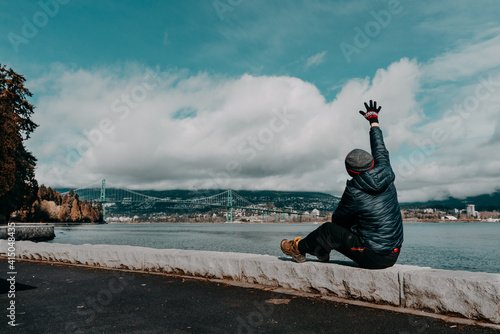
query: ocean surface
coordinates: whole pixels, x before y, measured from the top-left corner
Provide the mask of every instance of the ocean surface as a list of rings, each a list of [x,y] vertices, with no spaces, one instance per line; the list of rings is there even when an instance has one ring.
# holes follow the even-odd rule
[[[95,225],[55,226],[56,238],[49,242],[76,244],[106,244],[139,246],[163,249],[165,248],[250,253],[283,256],[279,246],[281,240],[285,238],[289,239],[299,236],[305,236],[320,225],[314,223],[292,224],[283,223],[277,224],[233,224],[221,223],[217,224],[149,223],[139,224],[117,224]],[[500,273],[500,223],[404,223],[405,240],[397,264],[416,265],[442,269],[476,271],[481,272]],[[333,251],[331,255],[331,261],[351,261],[342,255]]]

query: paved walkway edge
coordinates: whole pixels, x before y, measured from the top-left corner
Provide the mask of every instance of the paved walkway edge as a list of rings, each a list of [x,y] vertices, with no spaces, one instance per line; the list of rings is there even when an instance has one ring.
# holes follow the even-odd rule
[[[253,254],[152,248],[118,245],[77,245],[50,243],[37,243],[29,241],[16,241],[15,246],[16,257],[20,259],[77,264],[101,267],[163,273],[230,280],[316,293],[324,295],[420,310],[455,316],[459,316],[474,320],[500,324],[500,274],[460,271],[441,270],[424,267],[398,265],[382,270],[370,270],[331,263],[322,263],[315,261],[307,261],[299,265],[286,258]],[[0,240],[0,254],[6,257],[9,250],[7,240]]]

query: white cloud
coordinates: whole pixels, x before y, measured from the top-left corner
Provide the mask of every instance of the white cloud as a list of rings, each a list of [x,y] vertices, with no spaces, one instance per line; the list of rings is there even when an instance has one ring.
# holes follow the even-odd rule
[[[498,149],[498,124],[490,120],[498,113],[495,107],[500,101],[500,89],[496,89],[467,115],[444,110],[441,118],[428,121],[418,101],[421,88],[422,67],[415,60],[401,59],[385,69],[379,69],[373,78],[351,79],[344,84],[333,101],[327,102],[315,85],[294,77],[244,75],[238,78],[219,77],[203,73],[191,74],[181,71],[162,72],[154,79],[147,68],[134,64],[106,70],[78,70],[56,67],[48,79],[42,78],[27,85],[40,94],[35,120],[41,125],[29,142],[29,147],[39,159],[37,174],[38,181],[54,186],[84,186],[105,177],[110,185],[156,189],[204,187],[323,191],[340,195],[345,187],[344,157],[352,149],[357,147],[369,150],[368,123],[358,113],[365,101],[376,99],[382,107],[380,120],[397,178],[397,186],[401,202],[455,196],[465,196],[494,191],[500,180],[500,166],[492,156]],[[477,83],[461,86],[458,101],[462,103],[475,94]],[[448,134],[445,139],[436,139],[436,132]],[[78,148],[83,154],[75,165]]]
[[[308,68],[312,66],[316,66],[321,64],[325,62],[327,51],[323,51],[312,56],[307,59],[305,67]]]
[[[499,148],[497,116],[500,99],[500,71],[498,58],[500,51],[497,44],[500,40],[497,30],[493,29],[489,33],[485,33],[472,41],[435,58],[420,66],[421,80],[415,88],[418,92],[418,100],[426,103],[425,115],[419,114],[410,130],[407,137],[402,141],[403,150],[394,152],[392,162],[398,176],[397,187],[402,201],[412,201],[445,198],[449,196],[463,197],[492,192],[499,189],[500,173],[500,165],[494,157]]]
[[[218,78],[204,74],[188,75],[181,73],[169,73],[161,85],[145,93],[142,103],[131,97],[139,92],[147,72],[136,67],[117,72],[72,70],[62,71],[50,90],[54,92],[39,98],[36,121],[41,124],[29,146],[40,160],[37,176],[41,182],[55,186],[84,185],[105,177],[112,184],[157,188],[222,187],[260,189],[301,189],[341,193],[347,177],[343,165],[344,156],[354,147],[369,149],[368,124],[357,112],[363,107],[363,101],[376,97],[384,107],[382,119],[389,120],[397,115],[400,121],[384,124],[388,145],[396,147],[398,137],[407,137],[398,127],[407,128],[412,122],[410,112],[415,103],[411,92],[416,84],[418,67],[414,61],[402,60],[385,70],[378,71],[371,84],[369,79],[348,81],[334,101],[328,103],[314,85],[293,77],[244,76],[234,79]],[[91,133],[95,145],[85,154],[89,140],[85,138],[84,132]],[[78,148],[84,153],[75,167],[71,162]],[[114,128],[109,134],[99,130],[99,124],[104,122],[104,129]],[[384,85],[398,90],[383,89]]]
[[[472,43],[468,43],[435,58],[430,61],[423,69],[426,79],[432,82],[449,81],[455,81],[466,78],[471,78],[480,73],[500,66],[500,34],[498,34],[498,29],[492,29],[495,35],[486,39]],[[484,38],[486,36],[479,36]]]

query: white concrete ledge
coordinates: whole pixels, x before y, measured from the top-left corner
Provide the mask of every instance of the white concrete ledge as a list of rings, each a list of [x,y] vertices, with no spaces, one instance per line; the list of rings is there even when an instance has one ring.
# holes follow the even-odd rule
[[[404,265],[398,265],[382,270],[370,270],[331,263],[323,263],[312,261],[298,264],[285,257],[281,258],[265,255],[169,249],[157,249],[141,247],[114,245],[76,245],[49,243],[36,243],[28,241],[18,241],[15,246],[17,258],[22,259],[89,265],[99,267],[114,268],[233,280],[248,283],[254,283],[277,287],[291,288],[296,290],[371,302],[431,311],[436,313],[458,315],[466,318],[500,324],[500,274],[442,270]],[[7,247],[7,240],[0,240],[0,254],[6,257]]]

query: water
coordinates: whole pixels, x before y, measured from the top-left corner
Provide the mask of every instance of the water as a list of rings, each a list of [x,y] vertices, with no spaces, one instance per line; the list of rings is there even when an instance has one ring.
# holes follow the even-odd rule
[[[301,224],[204,224],[159,223],[155,224],[129,224],[83,225],[67,227],[56,227],[56,238],[50,242],[77,244],[102,244],[129,245],[156,248],[166,248],[248,253],[282,256],[279,246],[280,241],[284,238],[290,239],[297,236],[305,236],[320,225],[311,223]],[[495,223],[404,223],[405,239],[398,263],[444,269],[500,273],[500,223]],[[331,260],[345,261],[349,259],[336,252],[332,252]]]

